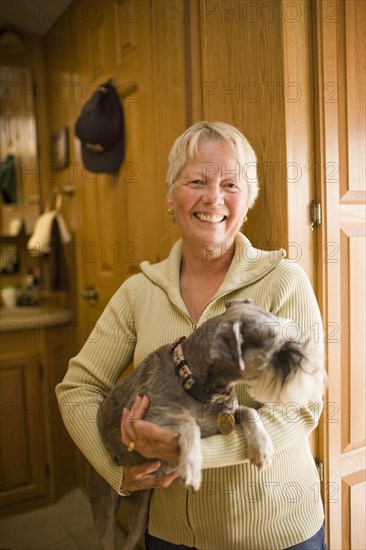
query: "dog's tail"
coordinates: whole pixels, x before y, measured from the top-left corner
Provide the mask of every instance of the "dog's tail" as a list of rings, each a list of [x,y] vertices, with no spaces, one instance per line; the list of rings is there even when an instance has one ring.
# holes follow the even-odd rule
[[[104,479],[103,479],[89,463],[88,468],[87,483],[88,497],[91,505],[93,517],[98,536],[103,550],[115,550],[115,527],[117,507],[120,497]]]
[[[131,494],[130,496],[126,497],[129,507],[129,533],[122,550],[133,550],[137,545],[143,536],[147,529],[148,525],[149,506],[152,490],[141,490]]]

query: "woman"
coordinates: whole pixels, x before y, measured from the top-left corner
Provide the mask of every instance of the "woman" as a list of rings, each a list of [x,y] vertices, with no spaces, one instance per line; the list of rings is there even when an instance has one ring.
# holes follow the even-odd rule
[[[280,407],[275,403],[253,403],[242,384],[237,389],[239,401],[256,407],[273,441],[275,452],[272,467],[262,472],[247,461],[245,438],[238,427],[229,436],[217,435],[203,440],[203,481],[200,491],[194,494],[187,490],[174,473],[156,481],[153,471],[159,467],[159,461],[124,470],[114,464],[104,447],[89,411],[96,408],[130,362],[137,365],[154,349],[189,333],[206,320],[223,312],[227,301],[246,298],[280,316],[292,319],[297,325],[302,336],[314,337],[314,327],[321,329],[319,310],[308,279],[300,267],[285,260],[283,251],[267,252],[255,249],[240,231],[248,211],[254,204],[258,191],[255,153],[242,134],[229,124],[200,122],[194,125],[178,138],[170,153],[168,175],[168,210],[181,230],[182,238],[175,244],[166,260],[154,265],[144,261],[141,266],[142,273],[129,278],[114,295],[98,322],[94,334],[70,363],[65,379],[56,389],[66,426],[75,441],[92,464],[120,495],[126,495],[128,491],[154,487],[146,542],[149,549],[186,548],[232,550],[269,550],[293,547],[299,550],[324,548],[323,513],[316,467],[308,443],[309,434],[316,427],[321,409],[321,380],[318,393],[307,407]],[[136,399],[133,411],[124,410],[121,426],[121,441],[147,457],[178,461],[179,451],[176,434],[142,420],[149,402],[145,397]],[[322,348],[322,341],[313,341],[314,347]]]

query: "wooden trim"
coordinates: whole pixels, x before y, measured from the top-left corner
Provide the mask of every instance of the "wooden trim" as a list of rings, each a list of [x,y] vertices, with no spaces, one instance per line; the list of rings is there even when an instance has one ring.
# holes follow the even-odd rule
[[[327,220],[336,215],[337,209],[333,207],[336,199],[329,194],[327,164],[328,159],[338,164],[338,153],[337,144],[329,145],[328,136],[329,132],[334,132],[335,140],[338,134],[337,117],[333,104],[328,105],[325,101],[325,85],[329,71],[329,63],[334,64],[334,58],[326,59],[324,52],[324,42],[329,40],[326,34],[327,30],[323,23],[325,15],[323,2],[315,0],[313,4],[314,10],[313,16],[314,40],[314,78],[315,142],[316,190],[317,200],[321,202],[323,211],[323,220]],[[335,349],[325,343],[325,368],[329,373],[329,365],[332,361],[332,372],[336,375],[331,387],[328,386],[324,399],[325,403],[325,412],[319,425],[320,445],[319,455],[324,464],[324,475],[323,498],[325,510],[325,516],[326,534],[329,546],[334,538],[340,541],[341,517],[340,503],[332,502],[331,493],[336,487],[332,485],[337,469],[332,468],[328,457],[338,455],[338,447],[337,436],[331,437],[333,426],[331,422],[327,421],[327,412],[333,404],[339,407],[340,399],[340,373],[339,346]],[[340,275],[337,264],[333,265],[326,260],[328,242],[335,242],[339,248],[339,236],[328,232],[328,223],[323,223],[317,230],[317,255],[318,259],[317,274],[317,296],[325,328],[331,321],[339,324],[340,312],[335,299],[333,306],[333,312],[327,297],[332,294],[327,282],[331,279],[336,293],[340,285]],[[337,513],[339,520],[334,533],[330,518],[330,506],[337,506]]]

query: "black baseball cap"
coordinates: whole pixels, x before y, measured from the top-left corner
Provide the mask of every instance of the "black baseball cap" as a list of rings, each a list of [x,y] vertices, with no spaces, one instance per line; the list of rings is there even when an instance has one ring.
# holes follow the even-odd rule
[[[124,159],[125,145],[125,137],[123,111],[119,97],[112,81],[108,81],[97,89],[83,107],[75,124],[75,133],[81,142],[81,146],[83,162],[86,168],[90,171],[98,173],[116,173],[119,169]]]

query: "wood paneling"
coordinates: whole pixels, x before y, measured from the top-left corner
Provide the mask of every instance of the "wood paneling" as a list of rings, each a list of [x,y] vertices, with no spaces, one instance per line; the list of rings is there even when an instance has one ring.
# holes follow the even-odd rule
[[[139,6],[137,3],[133,3],[127,0],[117,0],[115,7],[116,48],[116,61],[119,65],[123,60],[126,57],[136,50],[138,41],[138,26],[140,14]]]
[[[152,65],[154,112],[158,114],[153,129],[155,157],[154,161],[155,173],[155,185],[157,200],[158,245],[157,258],[162,259],[166,257],[173,243],[178,239],[179,233],[168,214],[166,200],[167,190],[166,177],[169,151],[174,141],[187,127],[187,102],[186,70],[187,56],[189,51],[187,47],[184,24],[185,7],[183,0],[167,3],[163,0],[159,0],[152,3]]]
[[[366,546],[366,529],[365,525],[366,509],[366,481],[358,483],[351,488],[351,501],[350,505],[352,521],[351,524],[351,530],[350,534],[351,548],[355,550],[363,550]]]
[[[341,395],[341,410],[345,412],[341,415],[342,453],[365,446],[366,422],[366,405],[364,390],[366,384],[365,361],[365,340],[361,336],[361,332],[366,325],[365,312],[366,294],[365,290],[366,272],[366,243],[364,235],[358,235],[348,234],[347,226],[343,225],[340,240],[341,286],[341,325],[340,329],[342,358],[341,365],[342,388]]]
[[[309,207],[311,199],[316,200],[315,179],[315,165],[313,143],[313,135],[314,129],[312,61],[310,56],[312,35],[311,18],[311,3],[307,0],[302,0],[295,3],[290,0],[283,0],[282,5],[282,13],[284,78],[288,91],[285,98],[285,124],[287,188],[288,247],[290,259],[299,263],[306,271],[311,281],[315,285],[314,253],[315,243],[315,233],[311,228],[309,216]]]
[[[265,248],[277,248],[288,244],[287,187],[285,99],[290,90],[284,79],[282,29],[282,11],[280,2],[271,7],[265,2],[249,5],[239,2],[200,2],[199,22],[201,42],[202,114],[205,120],[222,120],[240,128],[253,146],[258,156],[260,172],[261,193],[253,212],[249,212],[245,232],[257,246]],[[273,212],[276,212],[276,223],[273,223]]]
[[[345,106],[348,130],[347,134],[348,178],[348,190],[365,193],[366,155],[366,135],[365,131],[366,109],[366,85],[365,78],[366,70],[365,39],[366,17],[365,2],[357,0],[348,0],[339,6],[340,12],[344,10],[344,25],[342,30],[345,50],[344,55],[345,60],[344,77],[343,81],[346,85],[347,102]],[[350,83],[357,83],[357,85],[350,85]]]

